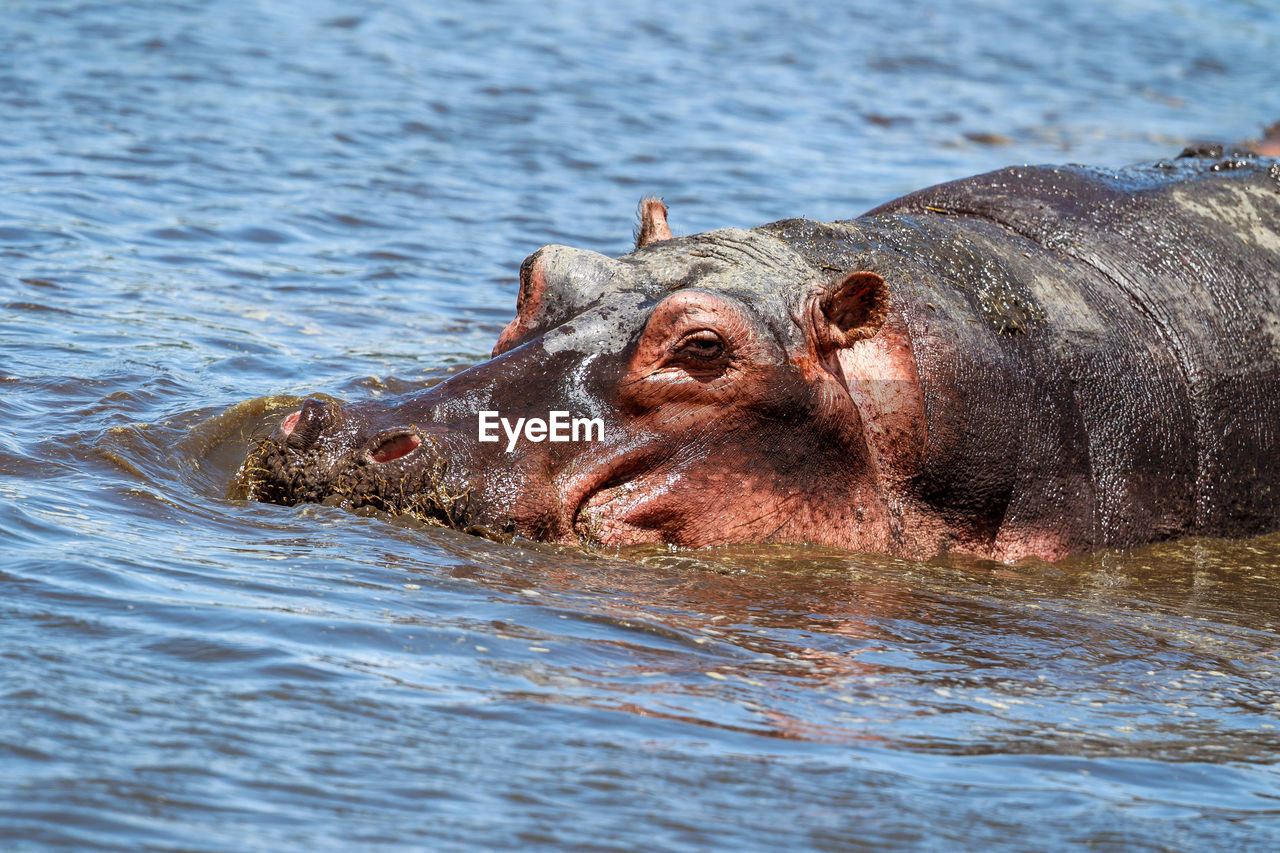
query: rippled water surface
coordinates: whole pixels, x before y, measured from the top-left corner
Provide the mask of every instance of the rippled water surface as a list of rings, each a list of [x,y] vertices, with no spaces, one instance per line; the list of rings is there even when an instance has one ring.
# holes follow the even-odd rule
[[[227,487],[252,438],[309,393],[356,400],[425,386],[484,357],[513,311],[520,259],[551,241],[617,254],[629,249],[634,204],[646,192],[665,196],[678,233],[787,217],[847,218],[906,190],[1016,162],[1122,163],[1168,155],[1193,138],[1243,139],[1280,116],[1280,10],[1263,1],[1054,0],[980,3],[688,4],[321,2],[5,2],[0,26],[0,651],[0,845],[8,849],[304,850],[373,849],[1047,849],[1079,844],[1114,850],[1275,849],[1280,842],[1280,536],[1239,543],[1192,541],[1047,565],[1002,566],[953,557],[918,563],[798,547],[606,554],[488,541],[329,507],[283,508],[228,500]]]

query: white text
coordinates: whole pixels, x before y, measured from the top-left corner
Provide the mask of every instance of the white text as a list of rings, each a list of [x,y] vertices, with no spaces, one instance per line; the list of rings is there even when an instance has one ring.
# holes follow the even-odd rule
[[[572,418],[568,411],[550,411],[548,419],[534,418],[518,418],[514,424],[494,411],[479,411],[478,416],[478,441],[483,442],[500,442],[499,425],[508,438],[506,452],[513,452],[522,433],[527,441],[536,443],[544,441],[558,442],[581,441],[599,441],[604,439],[604,421],[600,418]]]

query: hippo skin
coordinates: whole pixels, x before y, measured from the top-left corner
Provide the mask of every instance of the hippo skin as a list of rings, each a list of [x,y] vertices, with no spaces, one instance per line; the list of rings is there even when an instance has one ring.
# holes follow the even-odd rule
[[[545,246],[523,262],[517,318],[503,331],[491,358],[427,390],[392,399],[340,405],[310,399],[256,446],[240,473],[241,495],[275,503],[323,502],[397,512],[491,536],[613,546],[658,542],[691,547],[760,542],[811,543],[920,558],[952,550],[1005,561],[1127,547],[1184,536],[1247,536],[1280,529],[1280,163],[1250,154],[1189,151],[1177,160],[1115,170],[1075,166],[1010,168],[914,192],[849,221],[825,223],[797,219],[673,238],[661,201],[643,201],[637,249],[619,259],[561,246]],[[559,410],[605,422],[604,441],[479,443],[478,412],[495,411],[513,423]]]

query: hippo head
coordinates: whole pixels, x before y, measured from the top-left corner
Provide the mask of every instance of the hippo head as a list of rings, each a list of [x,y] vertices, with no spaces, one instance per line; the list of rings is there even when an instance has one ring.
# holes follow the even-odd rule
[[[732,542],[818,542],[883,550],[887,516],[877,463],[846,376],[858,347],[872,343],[888,317],[886,282],[874,272],[816,267],[769,231],[722,230],[673,239],[660,201],[643,202],[637,249],[619,259],[561,246],[545,246],[522,263],[517,316],[500,336],[491,358],[422,393],[340,406],[310,399],[253,452],[240,474],[247,496],[276,503],[323,502],[409,513],[463,530],[549,541],[618,545],[664,542],[696,547]]]

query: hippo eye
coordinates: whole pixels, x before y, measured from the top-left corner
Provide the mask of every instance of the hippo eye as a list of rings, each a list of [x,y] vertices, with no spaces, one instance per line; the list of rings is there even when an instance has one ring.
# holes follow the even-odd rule
[[[679,358],[686,358],[701,364],[706,364],[718,361],[725,355],[726,346],[721,336],[712,330],[704,329],[689,333],[677,343],[673,351],[673,355]]]

